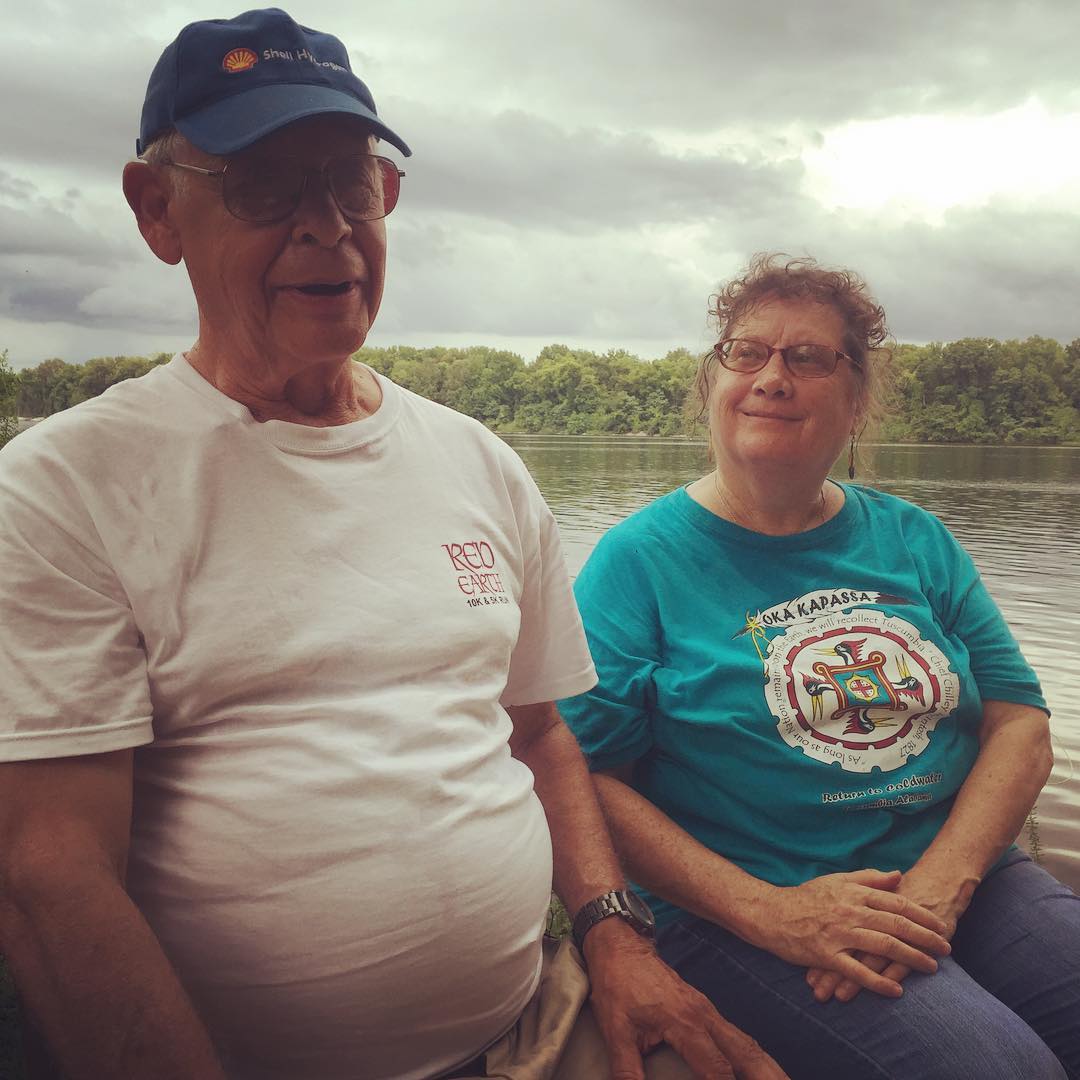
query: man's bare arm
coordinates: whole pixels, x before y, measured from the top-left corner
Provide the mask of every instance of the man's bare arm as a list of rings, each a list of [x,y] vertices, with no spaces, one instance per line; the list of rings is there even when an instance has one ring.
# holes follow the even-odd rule
[[[584,951],[590,976],[594,1011],[607,1045],[612,1080],[644,1080],[641,1054],[667,1041],[702,1079],[713,1080],[738,1076],[741,1080],[784,1080],[785,1074],[751,1038],[720,1017],[708,1000],[687,984],[662,962],[651,945],[618,917],[600,922],[585,938]],[[553,846],[555,888],[572,914],[582,905],[611,889],[622,888],[625,882],[583,756],[574,737],[558,715],[552,702],[508,708],[515,729],[510,741],[511,752],[533,771],[535,789],[547,816]]]
[[[68,1080],[226,1080],[207,1034],[147,923],[128,897],[123,886],[130,831],[132,790],[132,750],[104,754],[0,765],[0,943],[26,1007]]]

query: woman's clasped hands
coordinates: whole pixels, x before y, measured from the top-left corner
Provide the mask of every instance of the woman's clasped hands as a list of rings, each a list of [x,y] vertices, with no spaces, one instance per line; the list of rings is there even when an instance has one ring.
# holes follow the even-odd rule
[[[816,877],[800,885],[773,889],[755,909],[750,941],[786,961],[834,976],[887,997],[899,997],[903,992],[899,982],[881,973],[890,963],[929,974],[938,970],[935,957],[947,955],[951,949],[948,938],[954,928],[927,908],[895,891],[903,878],[900,871],[862,870]],[[858,959],[858,954],[885,960],[877,969]]]

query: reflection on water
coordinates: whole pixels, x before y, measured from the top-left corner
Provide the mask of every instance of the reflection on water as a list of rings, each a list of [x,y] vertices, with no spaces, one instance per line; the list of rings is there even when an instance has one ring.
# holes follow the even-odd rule
[[[1040,797],[1028,846],[1036,847],[1045,866],[1080,891],[1080,597],[1080,448],[885,446],[874,451],[872,484],[933,511],[948,525],[972,555],[1043,684],[1053,716],[1056,764],[1049,783]],[[708,470],[704,445],[680,440],[590,437],[507,436],[531,470],[559,522],[572,575],[577,573],[602,532],[633,511]]]

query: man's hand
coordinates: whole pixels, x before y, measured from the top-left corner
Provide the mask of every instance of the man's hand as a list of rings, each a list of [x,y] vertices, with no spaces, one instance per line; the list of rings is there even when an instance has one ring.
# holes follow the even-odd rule
[[[608,1049],[612,1080],[645,1080],[642,1055],[665,1042],[683,1058],[701,1080],[785,1080],[786,1074],[751,1038],[724,1020],[703,995],[685,983],[659,958],[651,944],[618,918],[610,918],[590,929],[584,944],[591,985],[591,1003]]]
[[[836,987],[843,980],[891,998],[903,993],[898,981],[883,973],[889,963],[929,973],[937,970],[935,955],[946,955],[950,950],[946,933],[954,926],[912,896],[900,893],[901,872],[869,870],[827,875],[794,887],[775,890],[772,902],[763,904],[755,919],[759,930],[750,941],[791,963],[836,975]],[[859,960],[860,955],[876,955],[886,960],[879,970]]]
[[[894,895],[903,896],[936,915],[945,927],[941,934],[950,941],[960,918],[970,901],[974,888],[971,882],[958,885],[937,878],[916,866],[903,875]],[[864,985],[834,970],[826,970],[821,967],[811,967],[807,974],[807,981],[813,989],[815,1000],[824,1003],[833,998],[841,1002],[850,1002]],[[898,984],[915,968],[873,952],[855,951],[853,959],[871,972],[878,973],[883,978]]]

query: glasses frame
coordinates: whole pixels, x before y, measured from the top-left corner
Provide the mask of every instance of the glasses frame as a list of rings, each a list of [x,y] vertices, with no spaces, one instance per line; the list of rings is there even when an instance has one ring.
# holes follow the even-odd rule
[[[236,213],[225,196],[225,177],[232,162],[228,162],[220,169],[211,169],[166,159],[162,164],[187,170],[222,181],[222,197],[226,209],[233,217],[251,224],[276,224],[290,217],[300,205],[306,192],[308,181],[312,173],[318,172],[341,214],[349,221],[368,221],[384,219],[397,207],[397,198],[390,210],[373,217],[355,217],[343,208],[329,179],[329,169],[334,162],[349,158],[364,157],[386,163],[398,176],[398,199],[400,195],[400,181],[406,174],[392,159],[376,154],[342,155],[329,159],[320,169],[312,168],[305,170],[303,180],[292,206],[282,214],[271,218],[248,218]],[[286,157],[276,160],[291,160]]]
[[[713,347],[713,351],[722,367],[736,374],[754,374],[766,367],[776,353],[780,354],[786,369],[793,377],[812,380],[831,377],[835,372],[841,358],[846,359],[855,369],[860,369],[862,365],[850,355],[831,347],[812,342],[801,342],[782,347],[773,346],[759,339],[743,337],[730,337],[723,339]],[[788,355],[790,351],[810,345],[816,348],[825,349],[833,353],[833,364],[829,371],[814,375],[798,371],[793,367]],[[730,367],[725,361],[724,346],[739,341],[747,342],[764,347],[767,351],[766,357],[756,368]]]

